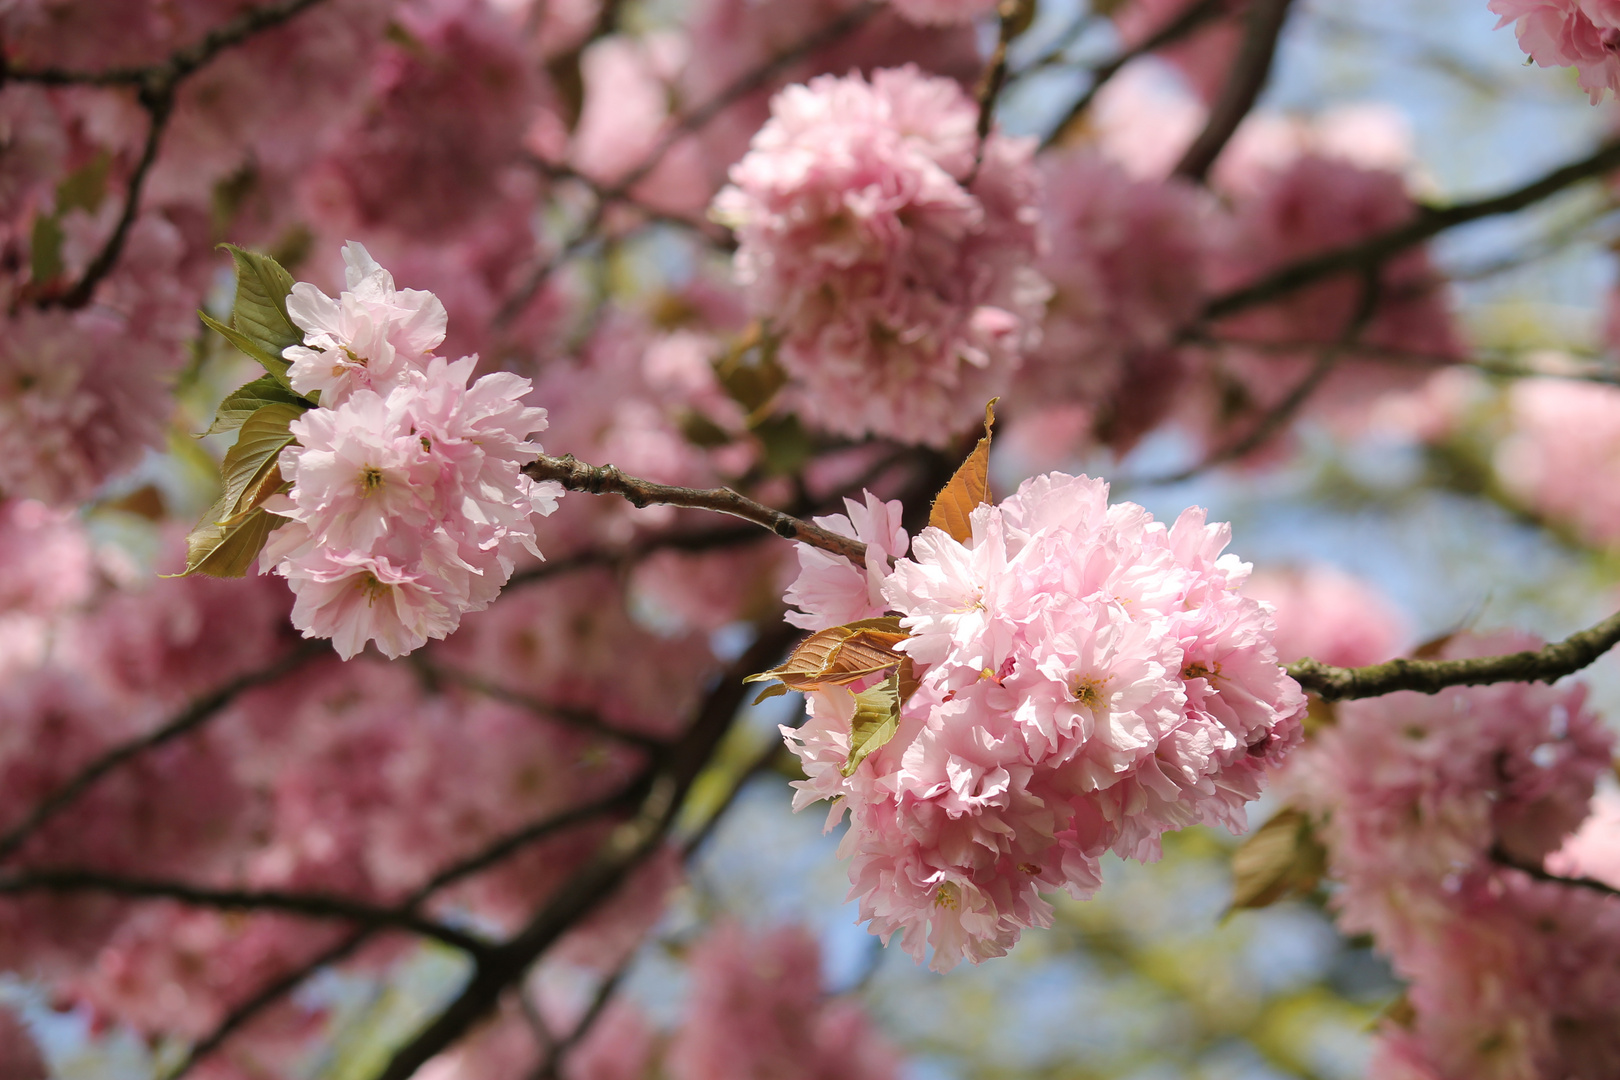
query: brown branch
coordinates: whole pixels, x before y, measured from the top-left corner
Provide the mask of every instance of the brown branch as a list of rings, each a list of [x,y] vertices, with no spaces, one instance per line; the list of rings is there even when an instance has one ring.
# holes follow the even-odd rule
[[[1205,127],[1185,153],[1172,174],[1201,183],[1243,120],[1250,112],[1269,79],[1278,42],[1293,0],[1251,0],[1244,40],[1223,88],[1211,111]]]
[[[771,624],[711,691],[694,723],[656,775],[636,817],[613,831],[582,871],[575,874],[516,937],[478,960],[472,977],[460,993],[422,1030],[396,1052],[376,1080],[409,1080],[422,1065],[450,1045],[495,1008],[505,989],[519,981],[532,963],[569,928],[618,888],[633,868],[657,849],[692,783],[728,729],[745,697],[742,677],[771,663],[793,639],[792,627]]]
[[[702,129],[737,101],[769,84],[782,71],[818,49],[829,46],[860,27],[881,9],[881,4],[866,0],[819,30],[737,78],[708,101],[681,116],[662,136],[638,165],[611,186],[599,190],[595,206],[576,236],[558,252],[537,266],[528,279],[498,309],[492,321],[497,328],[510,324],[524,309],[558,268],[596,240],[594,235],[611,205],[628,196],[631,190],[647,178],[681,139]]]
[[[524,847],[556,833],[639,801],[644,793],[647,781],[644,775],[611,796],[538,820],[500,839],[481,852],[448,867],[420,887],[398,907],[400,911],[414,911],[442,889],[492,867]],[[252,1019],[298,987],[320,969],[345,959],[384,928],[373,924],[360,929],[298,967],[272,979],[241,1004],[234,1008],[213,1032],[190,1048],[186,1056],[163,1080],[180,1080]]]
[[[112,234],[89,264],[80,280],[63,294],[41,298],[41,306],[80,309],[89,303],[97,286],[115,267],[139,211],[140,197],[147,178],[155,162],[182,82],[221,52],[243,42],[255,34],[285,22],[321,0],[288,0],[282,3],[252,9],[204,36],[197,42],[176,51],[161,63],[139,68],[114,69],[99,73],[75,73],[57,69],[13,70],[0,58],[0,71],[6,79],[50,85],[136,86],[139,103],[149,116],[149,127],[140,158],[127,183],[124,205]]]
[[[1328,701],[1369,698],[1407,690],[1431,695],[1453,686],[1496,684],[1506,682],[1553,682],[1589,666],[1620,642],[1620,613],[1539,650],[1479,658],[1432,660],[1401,658],[1361,668],[1339,668],[1308,658],[1287,666],[1287,671],[1302,687]]]
[[[1503,867],[1516,870],[1539,882],[1563,885],[1593,891],[1610,897],[1620,897],[1620,890],[1603,881],[1589,877],[1567,877],[1551,873],[1541,866],[1523,862],[1514,858],[1500,846],[1494,846],[1490,853],[1491,862]]]
[[[543,719],[550,720],[589,734],[613,739],[644,750],[657,751],[667,747],[667,741],[640,733],[613,727],[594,711],[547,702],[519,691],[509,689],[474,673],[439,664],[419,654],[410,661],[430,679],[458,685],[484,697],[521,708]]]
[[[315,918],[348,920],[372,930],[397,929],[433,939],[476,956],[494,947],[492,942],[417,914],[409,906],[398,908],[370,904],[334,895],[293,893],[274,890],[214,889],[185,883],[128,877],[86,869],[46,869],[0,878],[0,896],[42,891],[54,893],[95,892],[140,899],[168,899],[192,906],[231,911],[272,911]]]
[[[151,732],[112,749],[80,771],[76,776],[36,805],[26,818],[0,836],[0,861],[17,852],[38,829],[77,800],[103,777],[139,755],[189,733],[211,720],[238,696],[249,689],[276,681],[317,656],[325,654],[324,642],[306,642],[278,661],[262,669],[241,676],[194,702],[168,722]]]
[[[296,968],[288,971],[265,984],[249,998],[234,1008],[210,1034],[192,1046],[183,1059],[164,1075],[163,1080],[181,1080],[228,1039],[260,1013],[291,993],[322,968],[346,959],[374,936],[375,929],[357,930]]]
[[[1369,272],[1363,281],[1356,307],[1337,341],[1322,348],[1310,371],[1284,398],[1264,414],[1249,433],[1235,442],[1213,453],[1197,464],[1176,473],[1144,481],[1149,486],[1169,485],[1188,481],[1215,467],[1241,459],[1259,449],[1285,428],[1321,386],[1347,352],[1356,348],[1356,343],[1375,313],[1382,292],[1375,273]]]
[[[1177,42],[1219,16],[1227,6],[1228,0],[1196,0],[1163,27],[1139,43],[1123,50],[1110,59],[1091,69],[1092,83],[1042,142],[1043,149],[1062,139],[1069,130],[1078,123],[1103,87],[1122,69],[1132,61]]]
[[[75,311],[88,304],[97,286],[115,267],[139,211],[140,197],[147,178],[156,160],[162,138],[173,111],[174,97],[172,88],[151,96],[142,88],[141,104],[147,112],[149,125],[141,156],[127,183],[124,205],[112,233],[74,286],[58,296],[41,298],[40,307],[58,306]]]
[[[1034,14],[1033,0],[999,0],[997,7],[998,33],[996,45],[983,73],[975,93],[977,109],[975,160],[963,186],[971,187],[982,168],[986,144],[992,130],[996,103],[1007,81],[1008,73],[1008,51],[1013,39],[1027,28]]]
[[[612,465],[593,466],[577,461],[571,454],[560,458],[543,455],[523,469],[532,479],[557,481],[568,490],[596,494],[614,494],[622,497],[638,508],[656,504],[707,510],[737,517],[753,522],[787,539],[803,542],[863,564],[866,550],[864,544],[755,501],[727,488],[697,489],[665,485],[628,476]]]
[[[1620,167],[1620,139],[1606,143],[1587,158],[1555,169],[1542,177],[1503,194],[1442,208],[1424,206],[1409,222],[1356,243],[1315,255],[1278,269],[1260,279],[1210,300],[1203,310],[1199,321],[1214,321],[1291,294],[1316,283],[1345,274],[1363,272],[1450,229],[1485,218],[1517,212],[1542,201],[1582,181],[1596,177]]]
[[[260,32],[285,22],[322,0],[285,0],[278,4],[268,4],[245,12],[205,35],[195,43],[177,50],[165,60],[151,65],[110,69],[99,72],[77,72],[58,68],[30,69],[4,68],[7,81],[36,83],[46,85],[133,86],[160,89],[172,86],[209,62],[220,53],[245,41]]]

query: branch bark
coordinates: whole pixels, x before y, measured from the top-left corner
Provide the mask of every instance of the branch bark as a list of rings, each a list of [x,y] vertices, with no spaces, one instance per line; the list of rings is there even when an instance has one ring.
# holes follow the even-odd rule
[[[193,703],[167,723],[148,734],[114,748],[87,766],[71,780],[35,806],[26,818],[0,836],[0,862],[16,853],[38,829],[72,804],[104,776],[139,755],[191,732],[209,721],[245,691],[277,680],[315,657],[330,652],[324,641],[305,642],[280,660],[258,671],[241,676]]]
[[[1201,314],[1199,322],[1214,321],[1280,298],[1327,279],[1374,268],[1403,251],[1420,244],[1452,228],[1486,218],[1517,212],[1544,200],[1580,182],[1620,168],[1620,140],[1612,140],[1582,160],[1562,166],[1529,183],[1499,195],[1442,208],[1421,207],[1412,221],[1370,238],[1287,265],[1258,280],[1210,300]]]
[[[397,1051],[375,1080],[409,1080],[424,1063],[452,1044],[497,1006],[500,997],[565,931],[612,893],[636,865],[657,849],[691,785],[730,726],[745,696],[742,677],[769,665],[797,635],[791,627],[779,623],[768,628],[722,678],[706,700],[694,724],[657,773],[636,817],[615,830],[583,869],[573,876],[514,939],[480,959],[466,987],[420,1032]]]
[[[803,542],[863,565],[866,549],[864,544],[755,501],[727,488],[697,489],[666,485],[628,476],[612,465],[593,466],[577,461],[571,454],[560,458],[544,455],[524,468],[525,474],[538,481],[557,481],[567,490],[595,494],[614,494],[622,497],[638,508],[656,504],[707,510],[741,518],[759,525],[787,539]]]
[[[1293,0],[1251,0],[1244,40],[1223,88],[1202,131],[1173,170],[1174,175],[1201,183],[1243,120],[1250,112],[1269,79],[1279,39]]]
[[[1453,686],[1486,685],[1507,682],[1553,682],[1589,666],[1620,642],[1620,613],[1540,650],[1480,658],[1435,660],[1398,659],[1362,668],[1339,668],[1308,658],[1287,666],[1288,673],[1305,689],[1329,701],[1370,698],[1407,690],[1431,695]]]
[[[274,890],[215,889],[178,882],[128,877],[86,869],[70,868],[33,871],[0,879],[0,895],[40,892],[62,893],[95,892],[140,899],[168,899],[192,906],[234,911],[272,911],[323,919],[347,920],[372,930],[397,929],[433,939],[476,956],[490,950],[495,943],[419,915],[411,907],[391,908],[333,895],[292,893]]]

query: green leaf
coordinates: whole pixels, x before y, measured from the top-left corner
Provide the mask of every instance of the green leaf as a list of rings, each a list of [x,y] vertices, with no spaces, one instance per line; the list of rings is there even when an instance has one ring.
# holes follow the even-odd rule
[[[780,683],[776,683],[767,687],[758,694],[751,704],[756,706],[769,699],[784,695],[789,692],[787,686]]]
[[[1326,851],[1316,838],[1309,817],[1300,810],[1288,808],[1281,811],[1252,835],[1232,855],[1232,868],[1234,895],[1228,911],[1266,907],[1292,894],[1307,894],[1313,890],[1326,870]]]
[[[34,219],[31,237],[31,278],[36,285],[52,281],[63,273],[62,249],[64,234],[57,216],[41,214]]]
[[[282,523],[282,519],[263,510],[261,503],[287,486],[276,465],[280,450],[294,441],[288,425],[305,411],[305,405],[275,402],[257,408],[240,427],[236,444],[228,451],[221,467],[223,490],[220,497],[188,537],[187,573],[227,577],[244,575],[272,531]]]
[[[291,364],[279,356],[270,352],[253,339],[229,326],[219,322],[204,312],[198,311],[199,317],[203,323],[223,336],[234,346],[264,367],[276,381],[290,389],[291,385],[286,373]]]
[[[204,436],[239,429],[259,409],[272,404],[286,404],[296,406],[301,410],[309,408],[312,404],[286,387],[273,376],[266,375],[247,383],[226,397],[219,406],[214,420]]]
[[[851,749],[846,762],[840,771],[845,778],[851,776],[865,759],[888,743],[897,732],[900,707],[897,675],[892,675],[886,681],[856,695],[856,707],[851,726]]]
[[[218,577],[242,577],[251,568],[272,531],[286,520],[258,508],[228,524],[209,520],[214,511],[187,537],[187,565],[184,575],[197,574]]]
[[[91,214],[95,213],[105,199],[112,158],[109,153],[102,152],[84,166],[65,177],[58,186],[56,193],[56,211],[59,216],[75,209],[81,209]]]
[[[256,410],[241,426],[237,442],[226,454],[221,470],[225,488],[225,496],[231,500],[232,515],[249,508],[239,500],[269,470],[274,468],[280,450],[294,441],[289,429],[290,423],[305,411],[302,407],[284,403],[272,403]]]
[[[304,343],[303,331],[289,318],[286,302],[295,280],[280,264],[268,256],[226,244],[221,246],[231,253],[236,266],[237,288],[230,330],[204,314],[204,321],[261,364],[280,381],[286,384],[285,373],[290,364],[281,356],[286,348]]]

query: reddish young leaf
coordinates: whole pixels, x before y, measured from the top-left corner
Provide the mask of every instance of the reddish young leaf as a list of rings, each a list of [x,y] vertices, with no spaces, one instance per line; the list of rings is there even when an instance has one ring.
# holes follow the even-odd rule
[[[928,525],[941,529],[963,544],[972,537],[971,514],[976,507],[989,500],[988,465],[996,398],[985,406],[985,434],[968,457],[937,496],[931,510]]]

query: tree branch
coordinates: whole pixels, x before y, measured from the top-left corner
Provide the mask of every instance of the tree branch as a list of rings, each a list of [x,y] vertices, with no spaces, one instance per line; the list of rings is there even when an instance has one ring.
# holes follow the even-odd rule
[[[1172,174],[1201,183],[1225,146],[1254,105],[1269,79],[1279,39],[1293,0],[1251,0],[1244,40],[1220,95],[1213,107],[1203,130],[1187,150]]]
[[[458,685],[485,697],[521,708],[541,718],[559,723],[588,734],[613,739],[644,750],[655,751],[667,748],[666,741],[637,732],[620,729],[609,725],[597,712],[550,703],[521,692],[509,689],[473,673],[439,664],[420,655],[410,661],[429,678]]]
[[[1125,66],[1136,59],[1175,43],[1219,16],[1227,5],[1228,0],[1198,0],[1188,6],[1175,18],[1140,43],[1123,50],[1110,59],[1091,69],[1092,83],[1042,142],[1042,150],[1061,140],[1080,120],[1103,87]]]
[[[537,266],[528,279],[498,309],[492,321],[497,328],[509,324],[523,311],[556,269],[591,242],[609,207],[622,199],[651,174],[682,138],[703,129],[727,108],[749,94],[764,87],[783,70],[818,49],[831,45],[855,30],[876,14],[882,5],[871,0],[866,0],[788,49],[738,77],[709,100],[681,116],[661,137],[639,164],[611,186],[598,188],[597,203],[578,234],[558,252]]]
[[[730,726],[745,696],[742,678],[775,660],[795,636],[792,627],[772,623],[722,678],[706,700],[696,720],[655,777],[636,817],[615,830],[581,871],[574,875],[515,938],[479,960],[470,981],[433,1021],[396,1052],[376,1080],[408,1080],[425,1063],[454,1042],[495,1007],[506,988],[520,980],[531,964],[561,935],[615,890],[635,866],[656,850],[690,786]]]
[[[1620,167],[1620,140],[1610,141],[1585,159],[1560,167],[1538,179],[1503,194],[1443,208],[1423,206],[1410,222],[1351,245],[1318,254],[1281,268],[1256,281],[1210,300],[1200,315],[1200,322],[1214,321],[1282,297],[1329,278],[1374,268],[1401,252],[1452,228],[1486,218],[1516,212],[1546,199],[1582,181],[1596,177]]]
[[[86,269],[81,279],[63,294],[41,298],[41,307],[81,308],[89,303],[98,284],[114,269],[138,213],[142,190],[155,161],[171,116],[180,84],[221,52],[243,42],[255,34],[285,22],[321,0],[290,0],[249,10],[190,45],[177,50],[161,63],[144,67],[116,69],[98,73],[76,73],[59,69],[13,70],[0,58],[0,83],[7,79],[49,85],[136,86],[140,104],[149,115],[149,128],[140,159],[128,179],[124,205],[113,232]]]
[[[436,940],[476,956],[494,947],[490,941],[416,914],[409,906],[396,908],[374,905],[334,895],[292,893],[273,890],[213,889],[185,883],[126,877],[87,869],[72,868],[39,870],[0,879],[0,896],[39,891],[57,893],[96,892],[141,899],[167,899],[193,906],[223,910],[274,911],[314,918],[348,920],[371,930],[398,929]]]
[[[1507,682],[1553,682],[1589,666],[1620,642],[1620,613],[1541,650],[1470,659],[1422,660],[1403,658],[1361,668],[1339,668],[1308,658],[1287,666],[1288,673],[1305,689],[1328,701],[1368,698],[1408,690],[1432,695],[1452,686],[1485,685]]]
[[[638,801],[644,794],[647,781],[645,773],[626,788],[610,796],[536,821],[493,843],[482,852],[445,868],[408,897],[397,910],[413,912],[440,890],[490,868],[522,848],[561,831]],[[252,1019],[298,987],[320,969],[345,959],[384,928],[373,925],[361,928],[303,964],[271,980],[229,1013],[214,1031],[191,1047],[186,1057],[163,1080],[180,1080]]]
[[[1374,315],[1382,291],[1375,272],[1369,271],[1362,282],[1356,307],[1337,341],[1325,346],[1318,345],[1319,353],[1309,372],[1286,396],[1264,414],[1247,434],[1233,443],[1207,456],[1203,461],[1176,473],[1144,481],[1150,487],[1186,482],[1219,465],[1242,459],[1263,446],[1287,426],[1289,422],[1308,402],[1336,367],[1346,352],[1352,350]]]
[[[707,510],[737,517],[753,522],[787,539],[803,542],[863,564],[866,549],[864,544],[755,501],[727,488],[695,489],[660,484],[628,476],[612,465],[593,466],[577,461],[571,454],[560,458],[543,455],[523,469],[532,479],[557,481],[568,490],[594,494],[616,494],[640,508],[656,504]]]
[[[141,754],[189,733],[209,721],[243,692],[275,681],[312,659],[329,651],[323,642],[306,642],[275,663],[257,671],[240,676],[208,695],[194,702],[166,724],[147,734],[112,749],[79,772],[75,777],[43,800],[19,823],[0,836],[0,861],[14,855],[39,828],[73,803],[104,776]]]
[[[1563,885],[1584,889],[1613,897],[1620,897],[1620,890],[1603,881],[1589,877],[1566,877],[1548,872],[1544,867],[1519,861],[1515,859],[1499,846],[1495,846],[1490,853],[1491,860],[1499,866],[1516,870],[1539,882]]]
[[[169,88],[210,61],[221,52],[245,41],[256,34],[285,22],[323,0],[286,0],[278,4],[268,4],[245,12],[205,35],[195,43],[177,50],[164,61],[152,65],[110,69],[99,72],[78,72],[57,68],[30,69],[5,67],[5,80],[56,86],[74,85],[151,87],[155,90]]]

